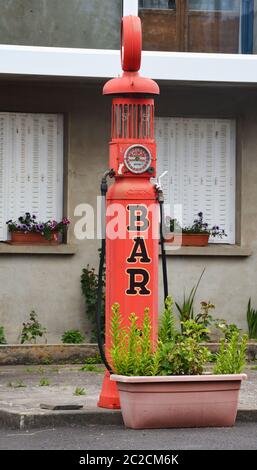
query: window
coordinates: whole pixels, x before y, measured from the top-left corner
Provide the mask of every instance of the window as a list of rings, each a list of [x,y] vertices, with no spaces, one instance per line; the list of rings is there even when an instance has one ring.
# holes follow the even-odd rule
[[[177,0],[173,1],[165,0],[139,0],[139,15],[142,21],[143,37],[143,50],[198,52],[223,53],[256,53],[257,47],[254,28],[254,18],[257,13],[257,6],[253,0]]]
[[[235,244],[235,121],[226,119],[190,119],[169,117],[165,118],[159,117],[156,121],[156,128],[155,132],[157,147],[158,174],[169,171],[162,182],[165,196],[165,202],[171,203],[171,208],[176,204],[182,204],[182,222],[183,226],[191,225],[198,212],[202,211],[206,222],[211,226],[216,225],[225,230],[227,237],[222,239],[216,238],[210,240],[210,242]]]
[[[7,233],[6,220],[11,219],[16,219],[27,211],[33,213],[43,221],[53,218],[57,220],[62,217],[63,199],[63,119],[61,115],[45,114],[10,113],[0,113],[0,240],[7,240]]]

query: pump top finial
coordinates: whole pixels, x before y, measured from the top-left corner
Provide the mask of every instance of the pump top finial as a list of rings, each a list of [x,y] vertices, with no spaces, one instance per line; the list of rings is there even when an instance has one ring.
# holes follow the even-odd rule
[[[114,78],[110,80],[104,85],[103,92],[104,95],[122,95],[127,94],[140,95],[152,95],[159,94],[159,87],[156,82],[148,78],[141,77],[138,72],[140,68],[141,64],[142,38],[141,19],[137,16],[130,15],[122,17],[121,26],[121,64],[123,71],[123,73],[121,77]]]
[[[136,16],[129,15],[122,18],[121,25],[121,64],[123,71],[128,72],[136,72],[140,69],[141,63],[142,39],[142,31],[140,18]]]

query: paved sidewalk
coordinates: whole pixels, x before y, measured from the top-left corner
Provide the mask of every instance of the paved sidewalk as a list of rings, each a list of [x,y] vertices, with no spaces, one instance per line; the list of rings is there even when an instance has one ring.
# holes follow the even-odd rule
[[[69,424],[122,424],[120,411],[114,411],[97,408],[97,402],[103,378],[104,366],[97,366],[97,372],[87,372],[81,370],[82,365],[71,365],[59,366],[50,365],[46,366],[0,366],[0,426],[7,426],[18,429],[46,426],[59,426]],[[246,371],[249,381],[243,382],[240,397],[238,419],[244,421],[257,421],[257,371],[250,365]],[[46,410],[39,408],[42,403],[55,405],[70,404],[83,405],[83,409],[68,411],[58,411]],[[76,388],[84,389],[85,395],[75,396],[74,393]]]

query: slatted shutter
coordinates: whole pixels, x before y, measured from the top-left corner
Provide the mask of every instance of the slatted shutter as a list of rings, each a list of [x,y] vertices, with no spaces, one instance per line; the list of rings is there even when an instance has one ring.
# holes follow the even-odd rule
[[[27,211],[36,215],[40,220],[45,221],[51,218],[58,220],[62,217],[63,199],[63,120],[61,115],[9,113],[0,113],[1,128],[6,129],[0,133],[9,137],[1,138],[0,170],[4,168],[4,181],[6,187],[2,186],[4,195],[0,192],[0,225],[3,218],[5,224],[7,219],[16,219]],[[4,241],[7,237],[7,229],[5,225],[0,231],[0,239]]]
[[[9,138],[8,133],[9,132],[7,119],[8,115],[5,113],[1,113],[0,116],[0,239],[4,239],[6,231],[6,221],[7,213],[6,209],[7,205],[7,189],[6,185],[7,177],[7,163],[6,156],[8,153],[8,142]]]
[[[198,212],[203,211],[204,219],[210,226],[216,225],[225,230],[227,238],[211,238],[209,242],[218,243],[235,243],[235,124],[234,120],[210,119],[156,118],[157,157],[159,174],[168,169],[169,173],[165,178],[164,187],[165,200],[172,205],[181,203],[182,209],[182,222],[183,226],[191,225]]]

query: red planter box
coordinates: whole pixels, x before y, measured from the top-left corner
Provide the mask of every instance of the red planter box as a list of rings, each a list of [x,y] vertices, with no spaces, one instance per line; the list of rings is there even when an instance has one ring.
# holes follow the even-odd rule
[[[52,232],[51,236],[51,240],[47,240],[41,233],[31,232],[24,233],[26,232],[13,231],[15,232],[11,232],[11,239],[9,243],[17,245],[56,245],[60,243],[59,233],[57,232]]]
[[[170,238],[165,239],[166,244],[167,243],[173,243],[174,245],[189,246],[207,246],[208,244],[209,238],[209,234],[203,233],[198,234],[184,233],[180,235],[178,234],[174,234],[173,237],[171,232],[170,237]]]

